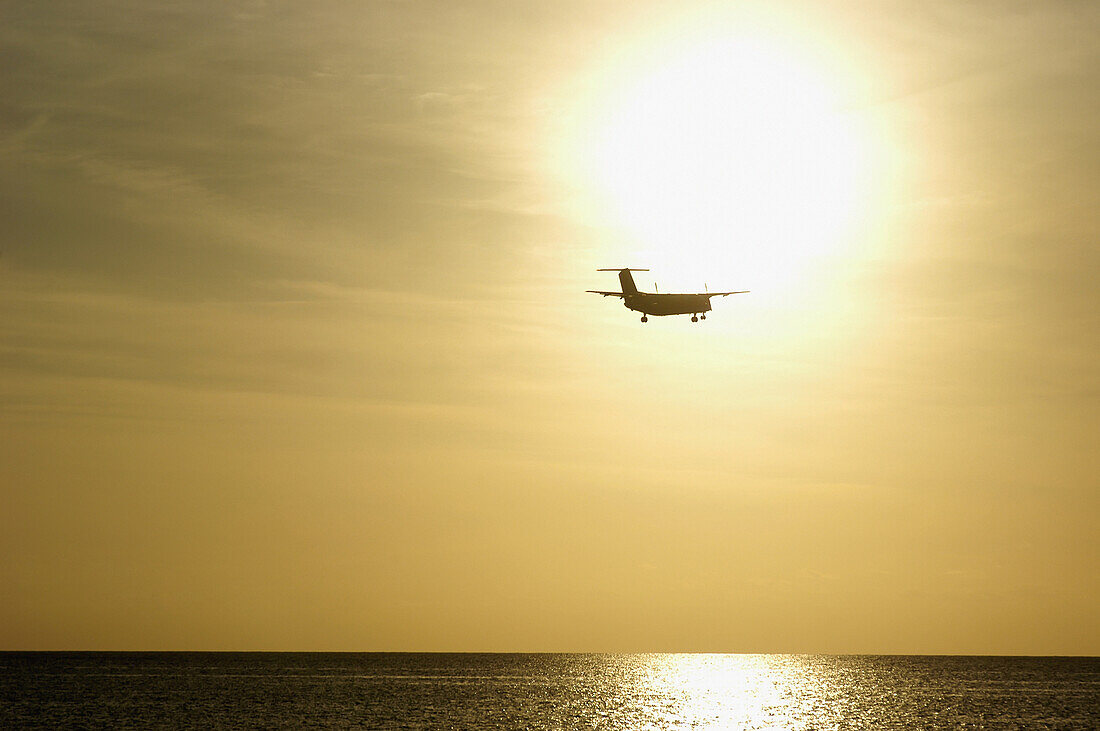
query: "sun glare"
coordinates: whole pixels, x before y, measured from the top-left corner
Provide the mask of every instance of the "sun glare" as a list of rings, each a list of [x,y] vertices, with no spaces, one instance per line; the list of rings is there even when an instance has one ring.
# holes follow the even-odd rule
[[[650,266],[672,285],[752,288],[755,297],[788,297],[821,258],[838,250],[865,197],[867,153],[864,140],[823,71],[783,45],[753,38],[711,35],[639,51],[632,60],[616,64],[593,83],[574,140],[574,171],[590,191],[600,223],[623,233],[622,255],[631,260],[603,262],[607,266]]]

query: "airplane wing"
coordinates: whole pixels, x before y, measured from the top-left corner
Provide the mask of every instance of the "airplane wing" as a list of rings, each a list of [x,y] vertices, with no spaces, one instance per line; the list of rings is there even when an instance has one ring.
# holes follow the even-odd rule
[[[600,294],[604,296],[612,296],[623,297],[625,293],[619,292],[612,292],[591,290],[587,290],[586,292]]]

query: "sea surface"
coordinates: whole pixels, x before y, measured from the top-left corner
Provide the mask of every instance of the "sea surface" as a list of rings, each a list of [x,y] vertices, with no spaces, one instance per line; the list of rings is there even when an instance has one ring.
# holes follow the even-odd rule
[[[651,654],[627,655],[537,654],[275,653],[24,653],[0,653],[0,728],[243,728],[310,727],[396,729],[866,729],[895,728],[1100,729],[1100,658]]]

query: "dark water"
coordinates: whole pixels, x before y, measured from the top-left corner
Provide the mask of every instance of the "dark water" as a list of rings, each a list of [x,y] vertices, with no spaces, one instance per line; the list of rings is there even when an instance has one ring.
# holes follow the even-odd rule
[[[261,653],[0,653],[0,727],[193,727],[234,728],[311,727],[398,729],[669,729],[1024,728],[1100,728],[1100,658],[923,657],[755,655],[618,655]]]

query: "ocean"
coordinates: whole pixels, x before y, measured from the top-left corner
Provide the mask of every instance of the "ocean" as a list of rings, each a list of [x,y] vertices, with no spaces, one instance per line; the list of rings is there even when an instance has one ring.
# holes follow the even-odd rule
[[[885,656],[637,654],[189,653],[0,653],[0,728],[290,728],[309,727],[387,729],[937,729],[1100,729],[1100,658],[1042,657]]]

